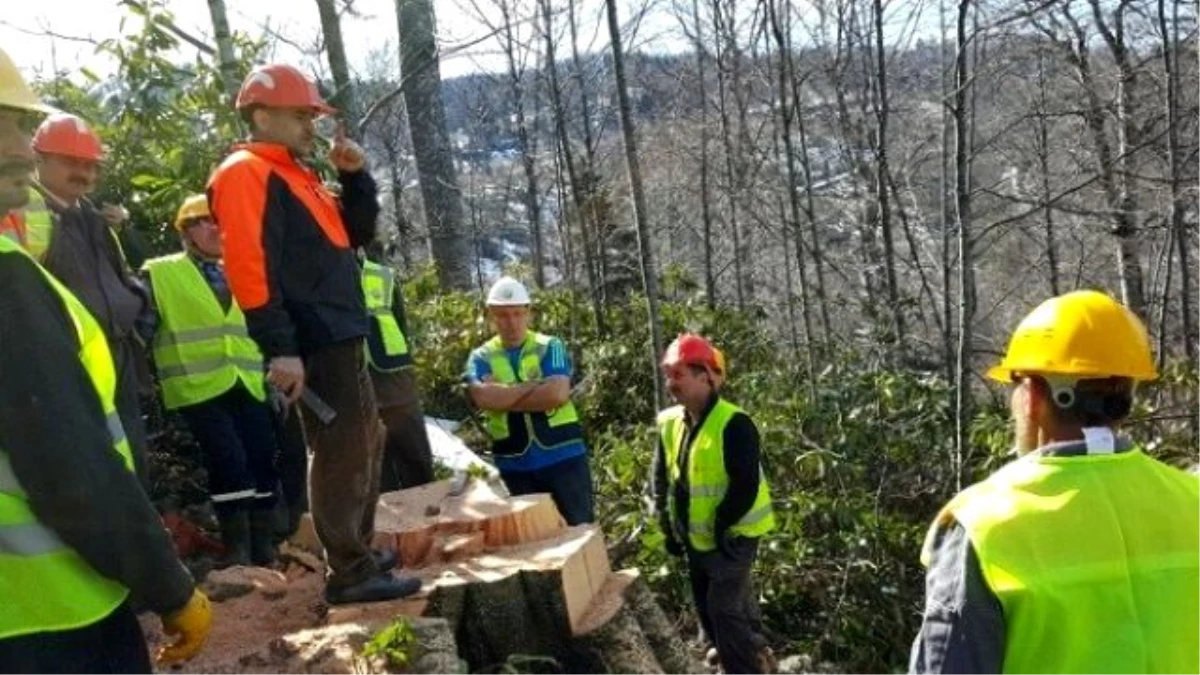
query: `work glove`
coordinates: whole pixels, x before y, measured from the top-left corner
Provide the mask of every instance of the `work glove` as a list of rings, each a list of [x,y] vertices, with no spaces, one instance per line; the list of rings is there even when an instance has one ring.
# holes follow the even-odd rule
[[[169,637],[179,638],[171,644],[164,646],[157,655],[157,660],[160,665],[167,665],[192,659],[200,650],[208,637],[212,621],[212,611],[209,599],[197,588],[186,605],[181,610],[162,618],[164,633]]]

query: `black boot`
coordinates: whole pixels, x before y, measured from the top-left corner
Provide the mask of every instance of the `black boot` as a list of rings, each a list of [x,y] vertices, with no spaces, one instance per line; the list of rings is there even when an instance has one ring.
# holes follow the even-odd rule
[[[339,604],[384,601],[406,597],[415,593],[421,589],[421,581],[415,577],[395,576],[389,573],[379,573],[357,584],[338,588],[326,588],[325,593],[326,601],[330,604]]]
[[[274,539],[274,529],[275,522],[274,511],[270,509],[256,509],[251,511],[249,519],[250,545],[250,561],[257,566],[268,566],[274,563],[277,557],[277,551]]]
[[[225,550],[223,557],[216,562],[216,567],[223,568],[238,565],[249,565],[251,561],[250,551],[251,547],[251,539],[249,517],[246,511],[240,509],[218,515],[221,531],[221,537]]]

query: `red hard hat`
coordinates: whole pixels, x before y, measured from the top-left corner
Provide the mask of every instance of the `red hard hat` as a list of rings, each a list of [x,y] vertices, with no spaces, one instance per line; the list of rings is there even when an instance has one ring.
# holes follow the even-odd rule
[[[669,367],[679,364],[688,365],[700,365],[719,375],[723,374],[725,369],[724,356],[719,350],[715,349],[708,340],[698,335],[690,333],[683,333],[678,336],[668,347],[662,361],[662,365]]]
[[[104,159],[104,149],[100,139],[80,117],[64,113],[60,113],[48,116],[36,130],[31,143],[33,149],[39,153],[60,155],[90,161],[98,162]]]
[[[326,103],[319,92],[315,82],[295,67],[283,64],[272,64],[257,67],[247,76],[241,87],[235,104],[238,110],[251,106],[309,108],[321,114],[331,115],[337,111]]]

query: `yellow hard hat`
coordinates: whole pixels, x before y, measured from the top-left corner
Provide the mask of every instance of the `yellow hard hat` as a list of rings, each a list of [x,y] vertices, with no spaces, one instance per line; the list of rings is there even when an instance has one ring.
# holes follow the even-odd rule
[[[210,217],[211,215],[206,194],[195,194],[186,198],[180,208],[174,221],[174,226],[176,230],[182,232],[190,220],[198,218]]]
[[[7,107],[39,114],[52,114],[59,111],[44,104],[28,85],[11,59],[4,51],[0,49],[0,107]]]
[[[1042,303],[1023,319],[1014,332],[1003,361],[988,371],[988,377],[999,382],[1011,382],[1015,373],[1057,375],[1075,379],[1098,379],[1110,377],[1124,377],[1139,381],[1154,380],[1158,375],[1152,357],[1147,331],[1143,323],[1132,311],[1107,295],[1096,291],[1076,291],[1052,298]]]

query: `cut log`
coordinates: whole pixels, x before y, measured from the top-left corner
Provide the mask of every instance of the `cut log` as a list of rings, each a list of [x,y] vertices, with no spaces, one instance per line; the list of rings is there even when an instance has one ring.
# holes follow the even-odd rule
[[[566,527],[549,494],[537,494],[515,497],[503,497],[485,481],[471,480],[462,495],[452,496],[449,480],[381,495],[376,517],[375,545],[399,551],[402,565],[407,568],[419,568],[434,564],[463,560],[481,551],[474,541],[481,534],[482,550],[490,551],[509,546],[550,539]]]
[[[563,672],[705,672],[683,650],[680,640],[636,572],[612,572],[602,532],[594,525],[566,526],[548,494],[505,497],[484,481],[475,480],[459,495],[451,495],[449,480],[381,496],[376,517],[376,543],[398,549],[404,568],[400,573],[418,576],[424,586],[416,596],[397,601],[328,607],[322,597],[323,583],[319,560],[287,548],[286,593],[272,601],[259,592],[218,604],[209,660],[200,659],[188,667],[197,672],[258,671],[274,667],[303,672],[377,669],[378,664],[362,664],[355,655],[373,628],[384,626],[401,616],[444,619],[447,632],[456,638],[458,654],[474,672],[537,668]],[[307,515],[292,544],[321,551]],[[434,667],[449,667],[453,661],[442,657]]]

